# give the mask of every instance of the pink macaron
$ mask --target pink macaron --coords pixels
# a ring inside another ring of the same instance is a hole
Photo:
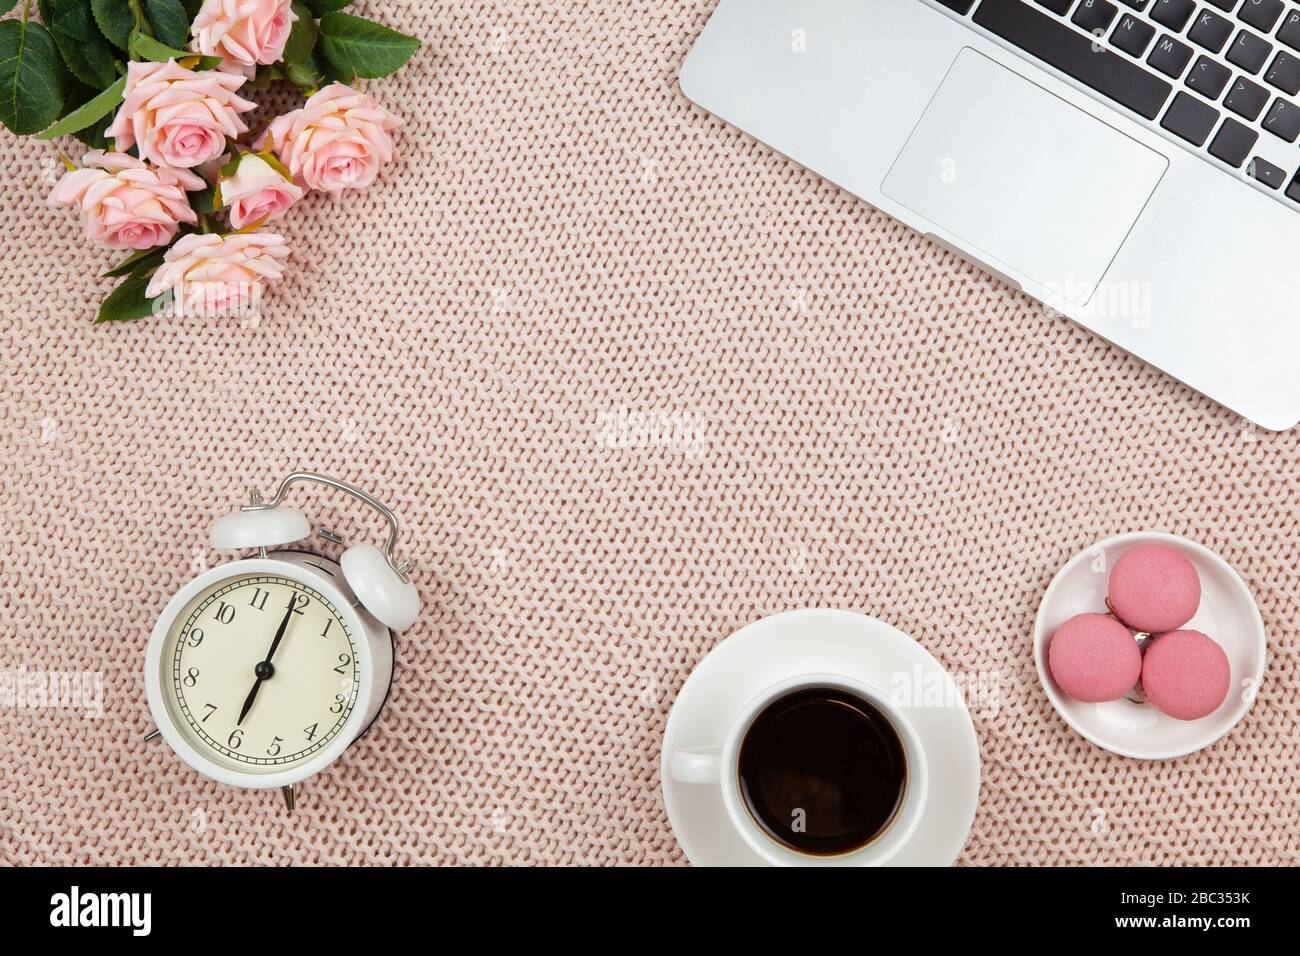
[[[1049,648],[1048,663],[1052,676],[1063,691],[1075,699],[1086,702],[1102,702],[1118,699],[1128,693],[1138,681],[1142,667],[1142,655],[1136,641],[1127,628],[1108,615],[1089,613],[1070,618],[1054,634]]]
[[[1180,550],[1164,544],[1143,544],[1130,549],[1121,556],[1110,572],[1108,602],[1111,610],[1123,623],[1138,631],[1154,634],[1176,630],[1192,619],[1200,603],[1201,589],[1198,575],[1193,565]]]
[[[1143,659],[1141,676],[1143,692],[1150,703],[1163,713],[1180,720],[1194,720],[1211,714],[1223,704],[1230,688],[1230,667],[1226,654],[1216,642],[1203,633],[1193,630],[1178,630],[1158,636],[1147,646]]]

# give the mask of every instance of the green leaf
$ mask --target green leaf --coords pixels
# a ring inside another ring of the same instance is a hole
[[[111,85],[117,76],[114,64],[115,56],[114,49],[100,32],[94,20],[90,0],[41,0],[42,16],[68,69],[81,81],[99,90]]]
[[[282,54],[282,61],[287,64],[303,64],[310,55],[317,41],[318,32],[310,11],[297,2],[293,2],[292,8],[299,18],[293,24]]]
[[[308,8],[313,15],[318,18],[329,12],[339,10],[349,5],[353,0],[303,0],[304,5]]]
[[[277,64],[259,66],[252,79],[247,80],[243,90],[262,91],[267,89],[271,83],[284,78],[284,72]],[[240,94],[247,98],[248,92]]]
[[[135,29],[135,16],[127,0],[91,0],[93,17],[102,34],[117,47],[124,51],[128,50],[131,32]]]
[[[145,269],[151,274],[162,261],[169,246],[160,246],[154,248],[137,251],[133,253],[116,266],[102,274],[103,278],[125,276]]]
[[[369,78],[385,76],[401,68],[420,46],[420,41],[363,18],[340,12],[328,12],[321,19],[319,25],[321,49],[326,58],[343,73]]]
[[[16,6],[17,0],[0,0],[0,17],[8,13]]]
[[[178,48],[184,48],[189,41],[190,31],[190,18],[180,0],[143,0],[143,8],[154,28],[155,36],[161,43]]]
[[[76,139],[93,149],[99,149],[111,152],[114,148],[114,143],[107,135],[107,129],[111,124],[114,117],[111,113],[94,123],[72,134]]]
[[[114,113],[110,111],[105,116],[86,127],[70,134],[91,148],[111,150],[112,146],[104,134],[114,118]],[[87,103],[101,92],[73,78],[68,78],[69,87],[62,110],[61,119]]]
[[[181,0],[190,21],[192,22],[199,12],[203,4],[203,0]]]
[[[13,19],[0,22],[0,122],[17,135],[36,133],[58,119],[66,94],[65,69],[52,36],[45,27],[35,22]]]
[[[66,76],[65,81],[65,94],[60,116],[61,117],[87,102],[101,91],[89,86],[74,76]]]
[[[111,86],[40,133],[36,138],[45,140],[77,132],[90,126],[109,114],[122,102],[127,77],[121,77]]]
[[[312,68],[302,64],[292,64],[287,67],[286,73],[287,77],[304,95],[309,96],[314,94],[322,84],[323,77]]]
[[[170,47],[136,30],[132,33],[129,43],[131,57],[136,60],[146,60],[156,62],[165,62],[171,59],[179,60],[196,59],[195,70],[212,70],[221,64],[221,58],[216,56],[200,56],[189,51]]]
[[[318,44],[306,60],[303,66],[317,77],[322,77],[326,80],[334,82],[350,83],[355,77],[351,74],[340,70],[324,57]]]
[[[212,214],[215,210],[214,205],[215,187],[209,186],[204,189],[191,192],[187,194],[191,208],[198,214],[205,215]]]
[[[128,321],[151,316],[155,299],[145,298],[145,291],[154,270],[149,268],[143,268],[130,273],[101,304],[95,324],[111,321]]]

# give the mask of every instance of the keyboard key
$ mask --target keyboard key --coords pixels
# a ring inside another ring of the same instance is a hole
[[[1132,9],[1140,12],[1146,9],[1149,0],[1120,0],[1120,2]]]
[[[1251,177],[1273,189],[1279,189],[1285,181],[1285,171],[1259,157],[1255,157],[1247,166],[1247,172]]]
[[[1185,79],[1185,84],[1208,99],[1216,101],[1231,77],[1231,70],[1206,56],[1200,56]]]
[[[1154,27],[1126,13],[1111,35],[1111,43],[1118,48],[1136,58],[1140,58],[1147,48],[1155,34]]]
[[[1181,32],[1194,12],[1195,6],[1194,0],[1155,0],[1150,13],[1152,19],[1176,33]]]
[[[1215,53],[1221,50],[1231,35],[1233,28],[1232,23],[1226,18],[1207,10],[1203,9],[1198,15],[1192,28],[1188,34],[1188,38],[1193,42]]]
[[[1063,16],[1068,12],[1073,0],[1035,0],[1039,5],[1044,7],[1059,15]]]
[[[1295,49],[1300,49],[1300,11],[1292,10],[1287,15],[1277,35],[1279,41]]]
[[[1284,51],[1279,51],[1264,76],[1265,81],[1274,86],[1293,96],[1300,92],[1300,60],[1295,56]]]
[[[1238,77],[1231,87],[1223,103],[1227,108],[1248,121],[1254,121],[1268,102],[1269,94],[1266,89],[1242,77]]]
[[[1075,24],[1089,32],[1102,37],[1118,13],[1118,9],[1107,0],[1082,0],[1071,19]]]
[[[1270,43],[1242,29],[1228,49],[1226,57],[1230,62],[1252,74],[1258,73],[1263,66],[1272,50]]]
[[[1296,202],[1300,202],[1300,180],[1293,180],[1286,190],[1286,196]]]
[[[1228,117],[1209,146],[1209,153],[1229,165],[1238,168],[1245,162],[1258,139],[1258,132]]]
[[[1242,21],[1266,34],[1270,32],[1283,10],[1283,0],[1246,0],[1237,15]]]
[[[1169,76],[1176,79],[1182,74],[1193,54],[1193,49],[1168,35],[1162,35],[1153,49],[1147,61],[1152,66]]]
[[[1209,0],[1213,5],[1227,12],[1231,12],[1237,0]]]
[[[1264,129],[1289,142],[1295,142],[1300,133],[1300,107],[1278,97],[1274,102],[1262,124]]]
[[[974,0],[937,0],[941,5],[948,8],[961,15],[966,15],[974,4]]]
[[[1178,92],[1161,122],[1161,126],[1196,146],[1202,146],[1219,117],[1219,112],[1187,93]]]
[[[1138,65],[1107,49],[1098,49],[1094,39],[1018,0],[982,0],[974,13],[974,23],[1147,119],[1155,119],[1171,91],[1171,86]]]

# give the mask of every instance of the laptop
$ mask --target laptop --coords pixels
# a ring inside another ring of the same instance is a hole
[[[692,101],[1105,338],[1265,428],[1284,431],[1300,418],[1300,4],[1278,0],[721,0],[680,71],[681,88]]]

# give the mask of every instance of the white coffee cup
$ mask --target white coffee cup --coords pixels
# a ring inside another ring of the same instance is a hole
[[[682,783],[720,786],[724,807],[732,825],[756,853],[773,865],[800,866],[873,866],[883,864],[901,850],[916,829],[924,809],[928,788],[928,771],[920,737],[901,711],[882,692],[852,679],[836,675],[810,674],[790,678],[768,687],[749,702],[735,720],[721,745],[680,749],[671,754],[669,768],[672,778]],[[776,841],[754,818],[741,792],[738,765],[741,746],[754,719],[771,703],[794,692],[814,688],[831,688],[844,691],[871,703],[889,719],[903,745],[906,763],[906,783],[902,803],[885,829],[866,844],[854,850],[835,855],[819,855],[800,852]]]

